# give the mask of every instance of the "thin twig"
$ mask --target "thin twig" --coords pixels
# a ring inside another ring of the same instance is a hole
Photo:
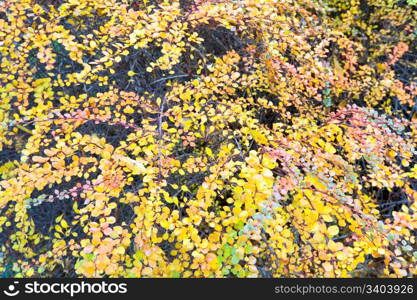
[[[181,74],[179,75],[175,75],[167,77],[161,78],[149,84],[152,85],[162,81],[167,80],[178,78],[187,77],[191,75],[185,74]]]

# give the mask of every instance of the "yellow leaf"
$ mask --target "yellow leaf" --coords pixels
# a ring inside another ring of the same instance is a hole
[[[329,272],[333,270],[333,266],[328,262],[324,262],[326,263],[323,263],[323,267],[326,272]]]
[[[124,113],[129,114],[135,113],[134,112],[134,111],[132,107],[130,106],[128,106],[124,108]]]
[[[255,130],[251,130],[250,133],[256,142],[260,144],[266,144],[268,143],[268,139],[261,133]]]
[[[210,148],[206,148],[205,151],[207,155],[211,158],[213,158],[213,154],[211,149]]]
[[[323,220],[326,222],[332,222],[333,220],[333,218],[329,215],[322,215]]]
[[[181,94],[180,93],[180,98],[185,101],[187,101],[191,99],[192,92],[190,91],[186,91],[188,92],[185,92]]]
[[[395,158],[397,154],[396,153],[394,150],[389,150],[388,152],[388,156],[392,158]]]
[[[131,170],[133,175],[138,175],[146,172],[146,168],[143,163],[137,160],[130,159],[129,157],[118,155],[115,156],[115,157],[125,164],[126,167]]]
[[[333,225],[329,227],[328,226],[327,232],[328,230],[329,235],[333,237],[334,236],[335,236],[339,233],[339,229],[338,226],[334,225]]]
[[[325,146],[325,151],[329,153],[333,154],[337,151],[336,150],[330,143],[326,143]]]
[[[336,252],[340,250],[341,250],[342,246],[343,247],[342,243],[337,243],[332,240],[331,239],[328,243],[328,246],[329,250],[334,251],[332,252]]]
[[[88,262],[90,261],[86,262],[85,263],[83,267],[84,271],[89,275],[92,276],[95,271],[95,266],[93,262]]]
[[[65,219],[62,219],[61,223],[60,223],[62,227],[66,229],[67,228],[69,227]]]
[[[121,246],[120,246],[116,249],[116,253],[119,254],[123,255],[125,252],[125,248]]]
[[[309,173],[305,178],[305,180],[306,182],[311,184],[315,186],[316,188],[320,190],[324,190],[326,189],[326,185],[323,184],[316,175]]]
[[[57,225],[54,226],[56,227],[54,227],[56,231],[57,231],[61,233],[62,233],[62,229],[61,226]]]
[[[34,156],[32,159],[34,162],[42,163],[46,163],[45,162],[49,161],[49,157]]]

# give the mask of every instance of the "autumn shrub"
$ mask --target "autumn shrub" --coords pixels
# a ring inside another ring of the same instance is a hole
[[[117,0],[9,0],[0,2],[0,171],[0,272],[5,277],[412,277],[417,275],[417,122],[417,64],[417,6],[411,0],[173,0],[145,1]]]

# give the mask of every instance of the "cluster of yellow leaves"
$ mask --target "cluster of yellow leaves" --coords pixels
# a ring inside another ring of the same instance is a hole
[[[393,66],[409,48],[412,35],[391,33],[397,40],[383,45],[390,55],[387,62],[379,62],[378,38],[383,32],[374,28],[376,22],[388,20],[396,26],[415,26],[415,11],[397,6],[388,0],[369,0],[376,8],[365,25],[354,15],[360,12],[359,1],[263,0],[216,1],[198,1],[186,6],[179,1],[77,0],[60,1],[11,0],[0,3],[0,48],[0,149],[19,149],[20,159],[1,165],[0,198],[0,271],[12,276],[155,277],[283,277],[415,276],[417,272],[417,248],[415,237],[417,222],[416,124],[394,113],[385,97],[397,97],[402,105],[410,105],[416,95],[412,87],[406,88],[395,76]],[[327,14],[332,7],[342,12],[335,24]],[[381,202],[379,194],[391,195],[395,192],[403,198]],[[361,34],[369,37],[372,48],[365,47]],[[389,214],[382,213],[385,206],[392,207]],[[362,56],[367,50],[372,52],[364,61]],[[351,32],[354,24],[362,33]]]

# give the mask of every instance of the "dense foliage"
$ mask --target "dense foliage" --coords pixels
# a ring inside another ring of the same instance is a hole
[[[324,277],[408,277],[417,275],[417,101],[417,8],[414,0],[158,0],[9,0],[0,2],[0,173],[0,274],[6,277]]]

